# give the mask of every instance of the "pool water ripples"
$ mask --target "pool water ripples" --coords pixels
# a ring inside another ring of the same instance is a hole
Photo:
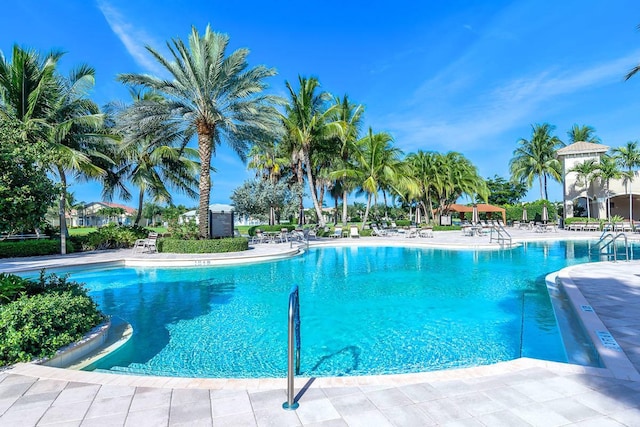
[[[300,286],[302,355],[300,368],[304,376],[328,376],[403,373],[482,365],[524,356],[559,361],[567,360],[544,281],[544,275],[575,263],[588,261],[589,244],[576,242],[541,242],[501,251],[448,250],[392,247],[342,247],[312,248],[303,256],[287,260],[252,265],[208,268],[121,268],[72,272],[71,279],[85,283],[103,311],[132,323],[134,333],[130,341],[117,351],[97,361],[88,368],[141,374],[232,378],[283,377],[286,373],[287,301],[292,283]]]

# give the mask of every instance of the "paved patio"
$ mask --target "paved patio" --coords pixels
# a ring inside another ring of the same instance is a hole
[[[28,364],[19,364],[0,373],[0,426],[89,426],[93,425],[164,426],[173,425],[240,426],[521,426],[640,426],[640,262],[608,262],[582,265],[563,270],[560,279],[574,285],[621,348],[611,356],[623,362],[607,368],[592,368],[523,358],[490,366],[415,374],[386,376],[295,379],[300,407],[295,411],[285,411],[280,407],[286,399],[284,379],[242,380],[173,378],[129,376],[67,370]],[[1,261],[0,271],[17,271],[36,266],[62,267],[94,262],[106,263],[126,259],[160,264],[175,257],[164,255],[135,255],[127,250],[107,253]],[[360,244],[400,244],[492,248],[486,237],[464,237],[458,232],[436,232],[434,239],[360,238]],[[515,241],[566,238],[598,238],[598,233],[538,233],[513,231]],[[257,246],[254,253],[267,257],[274,251],[288,252],[285,244]],[[188,257],[190,261],[210,260],[211,256]],[[345,240],[337,244],[357,244],[356,240]]]

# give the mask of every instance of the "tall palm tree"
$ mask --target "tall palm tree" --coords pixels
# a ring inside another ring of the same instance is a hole
[[[61,240],[61,253],[65,255],[67,234],[65,213],[67,189],[67,174],[71,173],[77,176],[94,177],[105,173],[96,163],[96,159],[108,160],[101,152],[105,134],[101,134],[104,118],[96,104],[86,97],[95,82],[95,70],[85,65],[79,66],[70,72],[68,78],[58,75],[56,66],[63,53],[53,51],[43,56],[37,52],[14,46],[12,59],[9,63],[2,55],[0,59],[0,111],[6,115],[13,115],[21,122],[24,142],[40,144],[45,155],[45,166],[51,172],[58,175],[61,186],[59,209]]]
[[[112,156],[118,161],[108,172],[108,176],[104,183],[103,199],[110,200],[117,190],[125,201],[131,197],[122,180],[128,181],[138,188],[138,209],[134,223],[138,225],[142,217],[145,195],[149,195],[154,203],[163,202],[173,205],[173,198],[170,190],[174,190],[193,198],[197,197],[196,189],[198,182],[195,178],[200,165],[194,160],[198,158],[197,150],[187,147],[189,136],[185,137],[178,123],[172,121],[170,111],[165,110],[165,120],[145,120],[147,110],[152,109],[157,119],[159,111],[167,106],[164,98],[154,92],[130,89],[133,104],[125,108],[121,108],[116,117],[116,127],[122,138],[122,144],[118,145]]]
[[[415,193],[408,192],[407,197],[410,199],[415,198],[417,201],[417,210],[423,209],[425,219],[429,223],[431,215],[431,210],[433,206],[433,197],[438,178],[437,176],[436,157],[438,153],[432,152],[426,152],[419,150],[415,153],[411,153],[407,156],[406,160],[411,167],[413,177],[416,181],[418,189]]]
[[[341,124],[343,128],[343,132],[339,135],[340,159],[342,165],[347,163],[351,154],[356,148],[356,144],[359,138],[363,119],[364,107],[361,105],[356,105],[351,102],[346,94],[342,99],[336,98],[334,102],[337,107],[336,111],[337,119]],[[338,184],[337,179],[334,188],[342,188],[343,207],[342,212],[342,221],[343,225],[347,225],[347,207],[348,203],[347,199],[349,192],[354,189],[347,181],[347,177],[343,176]]]
[[[310,193],[318,219],[318,224],[324,227],[325,221],[316,191],[316,184],[312,161],[312,153],[323,140],[341,134],[343,129],[338,122],[330,120],[336,107],[332,106],[327,107],[326,103],[331,98],[327,92],[316,92],[319,88],[319,82],[315,77],[306,78],[299,76],[299,89],[297,93],[288,81],[286,85],[290,98],[289,104],[285,108],[285,113],[282,117],[291,146],[292,153],[300,152],[305,170]]]
[[[607,199],[607,217],[609,220],[611,215],[610,202],[610,179],[619,179],[626,176],[626,172],[621,171],[615,159],[611,156],[606,155],[602,157],[597,165],[597,169],[594,173],[593,176],[600,179],[605,185],[605,192]]]
[[[626,170],[625,179],[629,196],[629,220],[633,222],[633,204],[631,184],[635,175],[635,171],[640,165],[640,151],[637,141],[629,141],[625,146],[614,148],[612,151],[617,162],[620,167]]]
[[[402,150],[392,146],[392,136],[386,132],[374,133],[370,127],[367,134],[357,142],[358,149],[354,154],[354,163],[349,164],[345,169],[337,170],[332,173],[333,178],[339,178],[343,176],[356,180],[363,192],[367,193],[367,203],[363,219],[362,228],[366,224],[371,207],[371,201],[377,202],[377,195],[381,188],[383,182],[394,182],[398,187],[409,186],[408,169],[407,164],[401,160]]]
[[[585,193],[587,212],[587,218],[590,218],[590,207],[589,188],[591,184],[592,177],[598,168],[598,162],[594,159],[590,159],[578,164],[577,164],[568,171],[577,173],[577,178],[576,183],[582,183],[585,187]]]
[[[571,129],[567,132],[570,142],[573,143],[581,141],[585,142],[594,143],[601,143],[601,139],[595,135],[596,129],[590,126],[586,125],[581,126],[574,124]]]
[[[202,37],[194,26],[188,40],[188,45],[178,38],[166,43],[171,56],[167,59],[148,45],[147,49],[169,74],[173,80],[148,75],[132,74],[122,74],[117,78],[124,83],[144,86],[164,95],[174,120],[181,122],[188,130],[197,134],[200,163],[199,190],[199,234],[202,239],[208,236],[208,213],[211,185],[210,176],[211,158],[215,153],[216,147],[224,141],[244,160],[253,141],[275,138],[280,128],[279,115],[274,105],[281,102],[278,97],[262,94],[267,87],[265,80],[276,74],[274,69],[261,66],[249,68],[247,63],[248,49],[239,49],[227,55],[229,40],[227,35],[214,32],[208,25]]]
[[[510,162],[510,168],[512,179],[525,183],[530,189],[535,178],[539,179],[541,199],[548,200],[547,182],[549,177],[557,181],[562,180],[561,164],[555,156],[556,150],[564,145],[561,140],[552,134],[555,127],[545,123],[541,124],[536,124],[532,126],[532,134],[531,141],[523,138],[518,141],[519,146],[514,152],[514,156]]]

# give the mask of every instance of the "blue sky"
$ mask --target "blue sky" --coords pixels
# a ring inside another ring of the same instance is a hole
[[[519,138],[530,138],[531,124],[546,122],[556,126],[556,135],[566,141],[566,132],[574,123],[592,125],[604,144],[615,147],[640,138],[640,76],[624,83],[623,76],[640,61],[640,4],[635,0],[616,0],[605,2],[593,0],[443,1],[379,1],[273,2],[169,1],[77,0],[53,1],[20,0],[2,6],[5,18],[0,29],[0,49],[9,57],[13,43],[43,51],[54,48],[66,51],[60,66],[63,71],[84,62],[97,69],[97,82],[91,97],[101,105],[116,99],[128,101],[127,91],[114,79],[119,72],[158,73],[162,71],[144,49],[145,44],[161,50],[170,38],[186,38],[192,25],[203,31],[207,24],[231,36],[231,49],[250,48],[249,64],[263,64],[277,69],[278,75],[270,80],[270,92],[284,96],[284,81],[295,81],[298,75],[316,76],[326,91],[338,96],[345,94],[366,107],[366,125],[393,134],[397,146],[407,153],[418,150],[459,151],[469,158],[486,178],[496,174],[508,178],[508,164]],[[222,146],[212,163],[219,172],[213,175],[211,202],[227,203],[234,188],[253,175],[231,151]],[[73,184],[77,200],[94,201],[100,197],[96,184]],[[550,185],[550,199],[561,200],[560,184]],[[178,195],[176,202],[194,206],[198,202]],[[527,200],[540,198],[535,182]]]

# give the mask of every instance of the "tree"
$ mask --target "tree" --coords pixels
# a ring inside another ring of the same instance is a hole
[[[116,132],[122,136],[122,142],[112,154],[116,164],[109,168],[104,184],[103,198],[110,201],[117,190],[123,199],[128,200],[131,196],[123,181],[128,181],[138,188],[138,208],[134,224],[139,224],[142,217],[145,195],[149,196],[154,203],[173,203],[172,190],[185,194],[192,198],[198,197],[195,188],[198,183],[195,176],[199,169],[197,161],[198,155],[196,150],[186,146],[188,140],[176,122],[171,119],[171,115],[163,98],[157,94],[130,89],[130,93],[134,101],[128,108],[120,108],[116,116]],[[145,120],[148,110],[154,111],[155,120]],[[163,107],[165,112],[161,114]]]
[[[280,103],[279,98],[262,94],[267,86],[264,80],[276,74],[274,69],[261,66],[248,68],[247,58],[249,50],[239,49],[226,55],[229,39],[227,35],[214,32],[208,25],[203,36],[193,27],[187,45],[180,39],[174,39],[166,44],[171,55],[168,59],[147,45],[147,49],[169,74],[173,80],[148,75],[122,74],[117,79],[128,84],[138,84],[156,91],[165,96],[172,118],[185,126],[185,132],[197,133],[200,163],[199,190],[200,197],[198,210],[200,238],[208,237],[208,210],[211,186],[210,176],[211,158],[223,140],[243,161],[253,141],[263,141],[276,138],[281,126],[278,113],[274,105]],[[155,116],[151,109],[149,118]]]
[[[640,71],[640,64],[632,68],[625,76],[625,80],[628,80]],[[640,25],[638,25],[637,29],[640,30]]]
[[[286,85],[290,98],[289,104],[285,108],[285,113],[282,118],[290,144],[290,152],[294,155],[299,152],[301,156],[301,162],[304,166],[312,200],[320,227],[325,225],[322,209],[316,191],[316,184],[312,161],[312,154],[322,140],[341,134],[342,128],[338,122],[330,120],[336,106],[326,106],[326,102],[330,99],[330,95],[325,92],[318,93],[319,83],[316,78],[305,78],[300,76],[298,93],[294,90],[290,83],[286,81]]]
[[[103,170],[96,165],[95,158],[104,158],[99,147],[104,137],[100,133],[104,119],[96,105],[86,97],[95,80],[95,70],[85,65],[79,66],[70,72],[68,77],[61,77],[56,71],[57,63],[63,53],[53,51],[43,56],[34,51],[30,51],[14,46],[12,61],[8,62],[4,57],[0,55],[0,75],[1,111],[7,117],[14,117],[21,122],[22,140],[29,144],[40,142],[44,143],[41,148],[45,154],[39,159],[47,169],[59,176],[61,187],[59,209],[61,233],[61,254],[66,253],[66,239],[67,235],[65,213],[67,186],[67,174],[71,173],[77,176],[92,177],[102,174]]]
[[[147,219],[147,225],[151,224],[152,225],[156,224],[156,220],[158,216],[163,215],[165,209],[158,205],[154,203],[145,202],[143,206],[142,213],[143,217]]]
[[[621,168],[626,169],[625,179],[629,196],[629,220],[633,222],[633,205],[631,184],[635,175],[635,171],[640,165],[640,149],[638,149],[638,141],[629,141],[625,146],[619,147],[612,150],[615,158],[618,164]]]
[[[516,204],[526,195],[527,189],[526,185],[520,182],[511,182],[495,174],[494,177],[486,179],[486,184],[489,191],[489,195],[487,201],[490,204],[499,205]],[[475,201],[480,202],[481,198],[477,197]]]
[[[281,217],[292,215],[296,210],[296,202],[297,194],[288,187],[285,182],[280,181],[275,183],[267,180],[251,180],[244,183],[239,187],[235,189],[233,193],[230,197],[233,203],[236,212],[240,214],[244,214],[262,219],[269,218],[270,226],[280,222]]]
[[[575,165],[569,172],[577,172],[577,178],[576,182],[585,186],[585,193],[587,213],[587,218],[590,218],[590,204],[589,189],[592,179],[598,168],[598,164],[595,159],[590,159]]]
[[[21,143],[20,126],[17,120],[0,119],[0,233],[15,233],[36,230],[43,225],[48,206],[55,200],[58,190],[51,180],[47,177],[46,172],[40,164],[38,156],[38,145],[25,145]]]
[[[555,156],[556,150],[560,147],[564,145],[560,139],[552,135],[555,127],[545,123],[532,125],[532,134],[531,141],[523,138],[518,141],[519,146],[514,152],[514,156],[510,162],[510,168],[512,180],[526,183],[527,188],[531,188],[533,181],[536,177],[539,179],[541,199],[548,200],[547,182],[549,177],[557,181],[562,180],[561,164]]]
[[[345,165],[349,160],[351,154],[356,148],[356,144],[359,138],[362,124],[364,109],[363,105],[356,105],[351,102],[346,94],[342,99],[338,98],[333,101],[337,107],[335,113],[336,115],[335,120],[339,122],[343,128],[342,132],[338,136],[340,155],[339,159],[342,165]],[[348,181],[346,175],[341,178],[336,180],[333,188],[342,190],[343,207],[342,214],[342,221],[343,225],[347,226],[347,199],[349,192],[353,190],[353,185]],[[336,199],[336,210],[337,208],[337,197]]]
[[[567,133],[570,141],[572,143],[583,141],[581,142],[596,143],[601,143],[600,138],[595,135],[595,128],[585,125],[580,126],[575,123]]]
[[[626,175],[626,172],[622,172],[613,157],[605,155],[606,156],[601,157],[600,161],[597,165],[597,169],[594,173],[593,176],[600,179],[605,185],[605,192],[607,199],[607,217],[609,220],[611,215],[610,204],[610,192],[609,185],[611,179],[618,179]]]

